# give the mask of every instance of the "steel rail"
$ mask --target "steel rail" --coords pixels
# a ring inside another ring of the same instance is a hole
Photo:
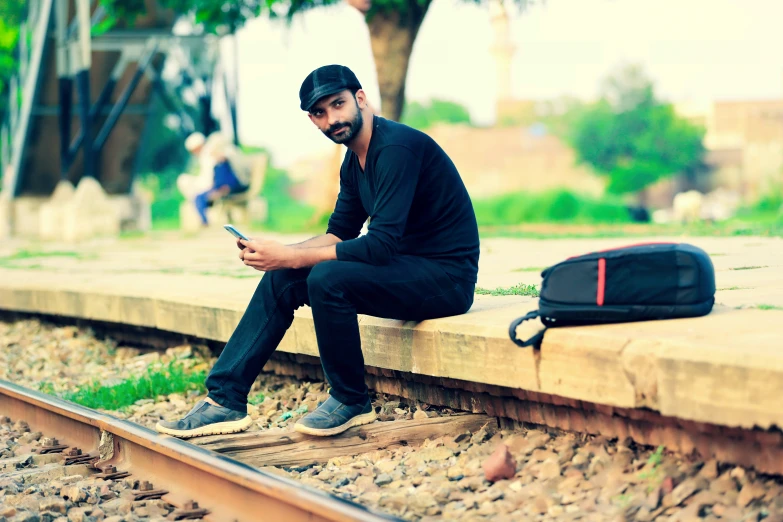
[[[365,522],[398,521],[402,519],[374,511],[345,499],[307,487],[291,479],[280,477],[178,439],[160,434],[141,426],[0,379],[0,415],[27,422],[31,429],[54,437],[71,447],[78,447],[84,452],[98,452],[102,434],[105,440],[113,439],[113,452],[104,450],[111,457],[99,463],[102,467],[113,465],[120,471],[130,471],[135,478],[152,482],[156,488],[164,488],[169,492],[162,499],[180,508],[191,499],[209,511],[203,521],[246,521],[327,522],[360,521]]]

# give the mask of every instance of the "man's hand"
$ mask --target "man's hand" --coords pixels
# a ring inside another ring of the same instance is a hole
[[[253,239],[249,241],[238,239],[238,245],[242,250],[239,255],[244,264],[260,271],[270,271],[288,268],[293,268],[293,263],[295,259],[295,253],[293,248],[271,240]]]

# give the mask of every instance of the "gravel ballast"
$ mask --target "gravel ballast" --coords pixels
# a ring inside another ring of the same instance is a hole
[[[350,457],[335,457],[325,464],[290,467],[266,467],[268,471],[294,478],[308,485],[410,520],[487,520],[684,521],[706,520],[783,522],[783,491],[780,477],[762,476],[749,469],[667,453],[661,449],[638,446],[629,439],[618,441],[537,427],[501,431],[493,421],[474,433],[459,433],[426,441],[418,447],[398,446]],[[185,345],[158,352],[141,350],[106,339],[97,339],[91,330],[51,325],[34,319],[0,323],[0,378],[31,388],[61,395],[97,380],[107,385],[120,383],[159,365],[178,363],[189,372],[207,372],[215,359],[204,346]],[[28,446],[42,443],[42,435],[23,430],[18,419],[0,419],[0,520],[145,520],[165,517],[170,507],[159,501],[127,502],[135,484],[131,479],[103,482],[78,469],[25,475],[25,471],[52,465],[41,455],[27,459]],[[301,381],[262,373],[251,391],[248,410],[254,422],[251,431],[287,428],[328,396],[325,383]],[[105,412],[152,428],[160,419],[172,420],[185,414],[205,393],[199,389],[141,399],[122,409]],[[381,422],[448,415],[453,411],[374,393],[373,400]],[[73,497],[62,493],[70,488],[78,488]]]

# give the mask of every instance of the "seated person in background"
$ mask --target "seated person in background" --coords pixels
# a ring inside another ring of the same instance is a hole
[[[193,201],[204,226],[208,224],[206,213],[206,209],[216,201],[231,194],[237,194],[246,191],[249,186],[250,171],[239,150],[223,135],[218,132],[213,133],[207,138],[202,134],[197,132],[190,135],[185,142],[185,147],[199,162],[199,175],[182,174],[177,178],[177,187],[187,200]]]

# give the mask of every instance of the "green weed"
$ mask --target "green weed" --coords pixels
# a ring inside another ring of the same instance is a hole
[[[252,278],[256,278],[260,277],[259,272],[250,270],[240,273],[235,271],[223,270],[216,271],[201,271],[195,272],[199,275],[208,276],[212,276],[227,277],[239,279]]]
[[[763,304],[759,304],[754,307],[760,310],[783,310],[782,306]]]
[[[659,445],[654,453],[649,456],[648,460],[648,464],[654,468],[658,466],[662,462],[664,447],[663,445]]]
[[[633,496],[627,493],[624,493],[613,498],[614,503],[620,507],[625,509],[630,502]]]
[[[512,272],[539,272],[543,271],[546,267],[520,267],[522,268],[513,269]]]
[[[0,265],[4,265],[12,262],[32,259],[52,257],[61,257],[77,259],[78,260],[93,259],[97,257],[95,254],[89,254],[73,251],[34,251],[23,249],[21,249],[10,255],[0,257]]]
[[[660,445],[657,448],[655,452],[650,455],[644,470],[639,473],[638,477],[643,480],[651,479],[652,483],[647,488],[648,493],[652,491],[663,479],[662,473],[662,469],[659,467],[663,459],[664,446]]]
[[[262,393],[261,393],[256,394],[256,395],[248,397],[248,402],[253,405],[257,405],[261,404],[264,400],[266,396]]]
[[[51,395],[55,395],[56,391],[53,384],[50,382],[44,382],[39,384],[39,391],[46,394]]]
[[[730,268],[730,270],[749,270],[756,269],[765,268],[768,266],[741,266],[743,267],[738,267]]]
[[[109,410],[116,410],[129,406],[142,399],[153,399],[160,395],[167,395],[173,393],[181,393],[192,390],[201,392],[205,391],[204,382],[206,375],[205,371],[190,372],[186,370],[181,363],[172,362],[167,365],[148,367],[144,373],[138,376],[132,377],[118,384],[107,386],[95,381],[75,391],[65,393],[62,398],[90,408]]]
[[[144,231],[138,230],[124,230],[119,233],[119,239],[124,240],[141,239],[147,237],[147,235]]]
[[[481,295],[503,296],[514,295],[528,296],[535,297],[539,297],[539,289],[534,285],[520,283],[514,286],[505,288],[500,287],[493,289],[485,289],[477,286],[474,293]]]
[[[628,238],[673,237],[731,237],[744,236],[783,237],[783,221],[771,221],[749,222],[737,219],[719,223],[695,223],[690,225],[670,224],[666,225],[653,223],[645,224],[588,222],[584,221],[560,222],[550,221],[506,223],[481,221],[479,230],[482,238],[500,237],[507,238],[550,239],[603,238]]]

